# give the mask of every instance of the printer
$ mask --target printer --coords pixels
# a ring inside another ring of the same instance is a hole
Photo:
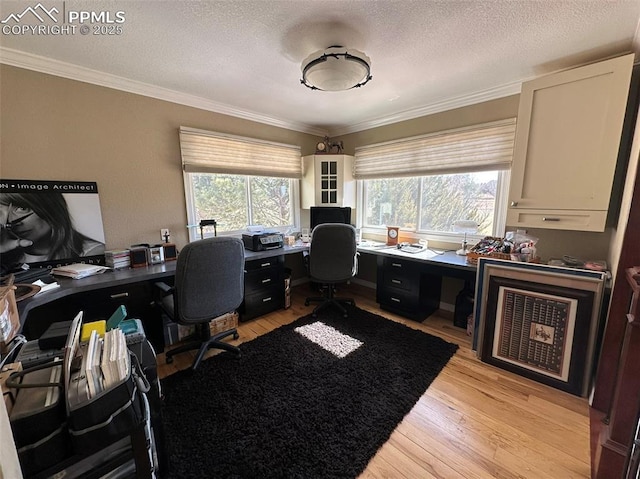
[[[242,234],[242,238],[245,248],[245,249],[253,251],[262,251],[271,249],[282,248],[284,244],[284,238],[283,234],[276,232],[268,232],[262,231],[260,232],[248,232]]]

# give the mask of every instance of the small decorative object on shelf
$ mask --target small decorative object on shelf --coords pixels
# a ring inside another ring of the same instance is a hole
[[[387,242],[386,244],[390,246],[397,245],[398,241],[398,239],[399,227],[394,227],[388,226],[387,229]]]
[[[325,136],[324,139],[316,144],[316,154],[342,154],[344,148],[342,141],[333,141],[327,136]]]

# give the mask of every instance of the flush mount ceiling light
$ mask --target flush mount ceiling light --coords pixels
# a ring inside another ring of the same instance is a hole
[[[370,74],[370,60],[363,52],[338,46],[333,46],[326,49],[313,53],[302,62],[302,76],[301,83],[312,90],[333,91],[342,91],[363,86],[372,78]]]

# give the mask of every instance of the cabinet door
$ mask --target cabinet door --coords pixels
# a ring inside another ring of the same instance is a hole
[[[540,78],[523,84],[519,108],[510,193],[510,216],[514,209],[584,210],[604,211],[608,209],[630,82],[633,54]]]
[[[302,208],[307,209],[313,206],[346,206],[355,207],[355,182],[352,175],[353,157],[346,155],[312,155],[303,157],[303,176],[301,197]]]

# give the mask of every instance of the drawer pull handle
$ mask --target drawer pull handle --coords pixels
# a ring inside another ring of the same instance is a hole
[[[401,268],[402,266],[402,264],[398,263],[391,263],[391,266]]]
[[[402,281],[401,280],[393,279],[390,281],[395,284],[402,284]]]
[[[510,206],[512,207],[516,207],[518,206],[518,202],[516,201],[511,201]]]
[[[266,297],[268,298],[265,298],[261,301],[264,302],[268,302],[272,300],[272,298],[270,297]]]
[[[111,299],[115,299],[113,300],[124,298],[130,297],[128,292],[122,292],[124,293],[119,293],[110,295]]]
[[[265,262],[267,263],[263,263],[259,266],[264,267],[271,266],[271,263],[269,262]]]
[[[545,221],[552,221],[556,222],[560,221],[560,218],[547,217],[543,217],[542,220]]]
[[[400,299],[393,297],[390,298],[390,299],[395,302],[400,303],[401,301]]]
[[[271,278],[265,278],[267,279],[263,279],[261,282],[264,284],[268,283],[272,281]]]

